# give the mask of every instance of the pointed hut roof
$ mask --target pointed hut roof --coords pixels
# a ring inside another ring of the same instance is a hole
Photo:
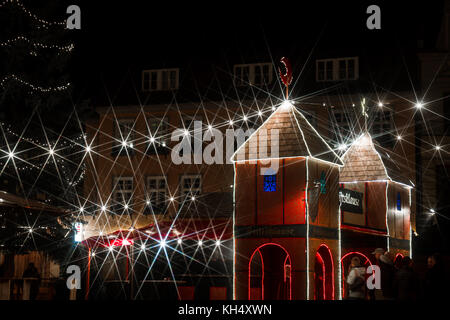
[[[390,152],[382,148],[378,143],[373,141],[371,136],[366,132],[353,142],[353,143],[343,155],[342,158],[344,165],[340,171],[340,182],[370,181],[387,180],[400,183],[411,186],[411,182],[401,174],[401,170],[397,163],[393,160],[393,157]]]
[[[293,157],[311,157],[342,166],[343,163],[339,156],[335,153],[307,120],[292,104],[284,102],[238,149],[231,158],[232,162],[255,160],[271,159]],[[272,139],[272,134],[278,129],[278,139]],[[260,156],[258,151],[260,147],[264,148]],[[271,154],[276,152],[276,148],[278,148],[278,154]]]

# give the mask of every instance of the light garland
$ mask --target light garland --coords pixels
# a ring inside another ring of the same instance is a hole
[[[309,161],[309,157],[306,157],[306,179],[305,206],[305,213],[307,230],[306,231],[306,279],[307,283],[306,294],[306,300],[309,300],[309,296],[310,294],[309,292],[310,288],[309,261],[309,230],[310,226],[309,225],[309,208],[308,199],[309,177],[309,167],[308,163]]]
[[[70,52],[74,49],[74,45],[72,44],[64,46],[54,45],[47,45],[43,43],[39,42],[34,42],[24,36],[17,36],[16,38],[10,39],[4,42],[0,42],[0,46],[4,47],[11,46],[16,43],[19,42],[25,42],[30,45],[37,49],[49,49],[61,51],[66,52]]]
[[[36,21],[42,26],[45,28],[47,28],[51,26],[65,26],[66,24],[66,20],[60,21],[62,22],[52,21],[48,21],[38,17],[38,16],[34,14],[29,10],[18,0],[5,0],[1,3],[0,4],[0,9],[8,4],[15,5],[19,8],[21,9],[21,11],[29,17]]]
[[[26,81],[21,79],[14,74],[12,74],[4,77],[0,83],[0,86],[5,87],[5,83],[10,80],[13,80],[18,82],[30,88],[34,91],[39,91],[44,93],[53,92],[59,92],[67,90],[71,85],[70,81],[67,84],[53,87],[43,87],[34,85]]]
[[[341,245],[342,247],[341,234],[341,203],[339,200],[338,217],[338,278],[339,288],[338,286],[339,294],[339,300],[342,300],[342,273],[342,267],[340,262],[342,258],[342,250]]]

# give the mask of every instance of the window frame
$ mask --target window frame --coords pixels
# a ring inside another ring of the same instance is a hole
[[[175,90],[179,89],[179,72],[180,74],[179,68],[168,68],[164,69],[155,69],[143,70],[142,73],[141,84],[141,88],[143,92],[161,91],[166,91]],[[164,87],[164,75],[167,75],[167,88]],[[173,79],[171,76],[172,72],[175,72],[175,78]],[[155,74],[157,79],[153,79]],[[156,80],[156,86],[153,84]],[[171,81],[174,80],[175,84]],[[148,83],[147,88],[146,83]]]
[[[112,155],[116,155],[119,154],[120,156],[133,155],[134,153],[134,147],[133,142],[135,135],[134,129],[135,125],[135,119],[125,118],[120,119],[116,119],[113,123],[113,139],[114,137],[113,146],[111,152]],[[120,128],[122,123],[129,123],[130,125],[128,134],[124,134]],[[126,147],[122,146],[122,142],[124,138],[127,143]]]
[[[169,130],[170,124],[168,116],[164,116],[160,118],[155,118],[147,117],[147,123],[149,136],[155,139],[155,142],[148,141],[146,153],[149,154],[161,154],[165,155],[169,153],[170,135],[170,128]],[[158,122],[155,132],[152,132],[152,124]]]
[[[158,214],[162,214],[167,210],[168,204],[168,189],[167,176],[161,175],[157,175],[153,176],[146,176],[146,201],[150,201],[149,205],[145,204],[147,208],[152,208],[151,212]],[[152,189],[150,186],[150,180],[156,180],[156,185]],[[152,201],[152,191],[156,195],[155,198],[157,201]],[[164,187],[160,187],[160,181],[164,181]],[[160,196],[163,192],[163,200],[162,202]],[[153,205],[154,202],[157,205]]]
[[[128,212],[130,211],[133,204],[134,186],[134,180],[132,176],[115,176],[117,177],[113,177],[112,194],[111,198],[112,202],[111,210],[115,214],[119,214],[114,212],[115,210],[116,212],[116,206],[122,206],[122,214],[126,212],[127,211],[124,207],[125,204],[129,205],[128,206]],[[119,181],[131,181],[131,189],[121,189],[117,186],[119,186]],[[117,199],[117,194],[120,194],[122,200],[127,199],[129,203],[122,202],[118,202]],[[129,198],[125,198],[123,194],[129,194]]]
[[[195,196],[202,193],[202,187],[203,183],[201,174],[182,174],[180,180],[180,192],[183,197],[190,196]],[[199,180],[199,187],[194,189],[196,191],[192,192],[192,187],[190,188],[185,188],[185,184],[184,182],[187,178],[191,179],[195,178],[194,179],[198,178]]]
[[[267,62],[265,63],[239,64],[235,64],[233,67],[233,73],[235,81],[235,85],[240,86],[246,86],[248,85],[259,86],[271,84],[273,81],[273,70],[272,63]],[[256,83],[255,78],[257,68],[261,79]],[[244,70],[248,69],[248,80],[244,77],[245,75]],[[264,67],[268,67],[267,68],[268,73],[266,75],[265,72]],[[240,71],[238,75],[238,70]]]
[[[330,58],[326,59],[316,59],[316,73],[315,71],[316,82],[337,81],[346,81],[355,80],[359,79],[359,56],[353,57]],[[349,77],[349,61],[354,61],[353,70],[353,77]],[[340,66],[341,62],[345,62],[345,76],[341,78],[341,71]],[[331,69],[327,68],[328,63],[331,63]],[[323,64],[323,69],[318,67]],[[321,74],[323,70],[323,75]]]

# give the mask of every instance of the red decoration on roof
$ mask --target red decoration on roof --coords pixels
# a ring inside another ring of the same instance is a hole
[[[284,75],[279,67],[279,71],[280,77],[285,86],[287,87],[291,84],[292,80],[292,71],[290,62],[288,58],[284,57],[280,60],[283,65],[284,65],[286,72]]]

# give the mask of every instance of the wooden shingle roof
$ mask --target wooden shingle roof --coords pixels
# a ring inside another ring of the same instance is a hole
[[[344,165],[340,158],[329,146],[301,113],[291,104],[280,106],[244,143],[235,153],[232,157],[232,162],[241,161],[271,159],[294,157],[312,157],[338,165]],[[275,133],[278,132],[278,140]]]
[[[374,181],[381,180],[387,180],[402,183],[409,186],[411,185],[410,181],[405,178],[401,173],[400,167],[393,161],[389,151],[383,150],[379,144],[373,141],[370,135],[366,132],[359,137],[349,148],[342,157],[344,165],[340,170],[340,182]]]

